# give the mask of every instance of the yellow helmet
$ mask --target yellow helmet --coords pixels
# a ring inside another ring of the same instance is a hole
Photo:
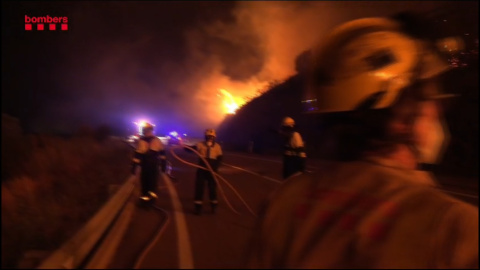
[[[291,117],[285,117],[282,122],[282,126],[293,127],[295,124],[294,118],[293,120]]]
[[[365,18],[348,22],[338,27],[325,39],[326,43],[313,49],[310,70],[310,74],[305,98],[302,102],[306,105],[307,112],[332,112],[351,111],[363,107],[374,109],[386,108],[392,105],[401,91],[417,80],[431,78],[447,70],[449,66],[426,42],[412,37],[403,32],[399,23],[391,19],[383,18]],[[429,93],[431,98],[440,93]]]
[[[214,129],[206,129],[205,132],[205,136],[211,136],[216,137],[216,133]]]
[[[142,124],[142,134],[145,135],[145,133],[149,131],[153,131],[154,129],[154,125],[150,123],[146,122]]]

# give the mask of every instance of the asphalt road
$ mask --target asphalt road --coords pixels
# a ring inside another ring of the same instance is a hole
[[[210,213],[207,190],[205,194],[204,212],[199,216],[193,214],[193,203],[195,168],[176,159],[168,151],[167,155],[173,166],[172,178],[163,175],[159,181],[159,197],[154,207],[135,206],[130,223],[108,267],[112,269],[129,269],[133,268],[154,269],[172,268],[177,269],[194,268],[225,269],[242,268],[245,254],[258,211],[266,198],[281,182],[281,166],[280,157],[272,157],[241,153],[225,153],[225,165],[220,168],[219,172],[230,184],[234,191],[219,178],[221,184],[218,190],[219,206],[216,214]],[[442,177],[440,183],[445,192],[478,206],[478,179],[457,179],[450,177]],[[197,163],[196,154],[178,148],[175,153],[187,162]],[[315,171],[316,160],[307,160],[307,170]],[[130,201],[137,205],[138,188]]]

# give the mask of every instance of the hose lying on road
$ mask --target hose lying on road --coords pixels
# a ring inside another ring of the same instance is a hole
[[[233,188],[229,182],[223,177],[214,171],[204,157],[197,151],[193,148],[185,145],[180,145],[182,146],[177,146],[170,149],[171,154],[178,160],[183,163],[188,165],[194,167],[210,171],[212,173],[213,177],[217,184],[222,195],[230,209],[237,214],[240,214],[230,203],[228,199],[225,195],[221,186],[218,181],[217,177],[221,179],[226,184],[227,184],[243,203],[252,215],[256,217],[256,215],[240,195],[235,188]],[[186,161],[182,159],[175,154],[174,149],[178,149],[181,148],[185,148],[190,150],[201,158],[208,167],[203,167],[199,165]]]
[[[150,251],[154,248],[159,238],[160,238],[170,222],[170,217],[169,213],[162,208],[154,204],[153,203],[153,208],[161,212],[165,215],[165,220],[158,226],[159,228],[155,234],[155,236],[142,251],[138,257],[136,259],[134,264],[133,269],[140,269],[141,265]]]

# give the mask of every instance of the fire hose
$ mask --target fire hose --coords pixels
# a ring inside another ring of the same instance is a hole
[[[231,204],[224,192],[217,178],[221,179],[237,196],[240,200],[245,206],[252,215],[256,217],[256,215],[242,197],[232,185],[223,177],[212,169],[212,168],[205,158],[197,151],[192,147],[184,145],[181,145],[170,148],[170,153],[179,161],[187,165],[197,168],[209,171],[212,175],[219,188],[220,193],[231,210],[236,214],[240,214]],[[201,158],[204,163],[208,167],[203,167],[199,165],[186,161],[179,157],[173,150],[183,148],[187,149],[191,151]]]

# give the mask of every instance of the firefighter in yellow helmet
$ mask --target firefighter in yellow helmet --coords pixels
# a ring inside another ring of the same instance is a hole
[[[149,202],[153,199],[157,198],[156,190],[157,188],[157,182],[160,171],[160,167],[164,168],[166,161],[165,149],[163,144],[157,136],[154,136],[154,126],[150,123],[145,123],[142,127],[142,135],[138,141],[132,164],[131,174],[136,174],[137,167],[140,166],[141,170],[140,172],[141,194],[140,200],[143,202]]]
[[[215,213],[218,204],[217,195],[217,184],[212,174],[209,170],[199,168],[196,173],[195,185],[194,204],[195,209],[194,213],[199,216],[202,212],[202,209],[205,185],[205,181],[207,184],[212,214]],[[215,172],[218,172],[218,169],[222,161],[223,155],[221,146],[216,141],[216,133],[214,129],[206,129],[205,134],[205,141],[197,143],[196,149],[200,154],[208,163]],[[199,164],[201,167],[208,168],[201,157],[199,160]]]
[[[478,268],[479,222],[478,207],[465,203],[435,188],[436,182],[428,172],[419,170],[421,163],[433,163],[438,161],[448,135],[447,128],[442,118],[439,99],[448,97],[441,92],[438,79],[449,67],[436,49],[434,39],[423,38],[429,31],[421,32],[426,26],[419,17],[405,13],[394,17],[357,19],[339,26],[312,53],[308,87],[311,92],[307,98],[310,104],[309,112],[318,113],[323,117],[323,131],[331,134],[325,143],[335,150],[328,153],[328,161],[315,173],[296,176],[275,191],[264,208],[249,251],[248,268],[379,269],[426,269],[449,268],[455,269]]]
[[[287,179],[289,177],[298,173],[303,173],[305,170],[306,162],[306,158],[305,145],[303,140],[299,132],[295,128],[295,121],[290,117],[285,117],[282,122],[282,124],[280,132],[284,139],[283,164],[283,179]]]

